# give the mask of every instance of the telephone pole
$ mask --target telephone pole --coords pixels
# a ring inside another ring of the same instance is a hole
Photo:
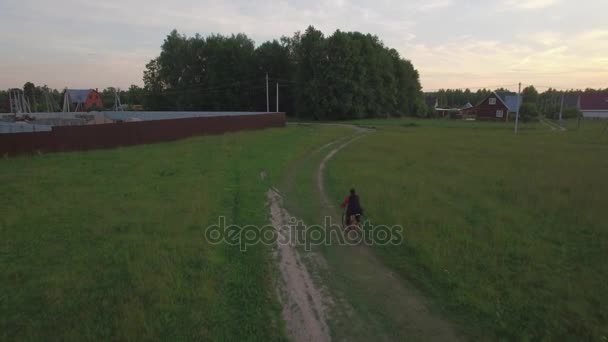
[[[269,92],[268,77],[268,73],[266,73],[266,96],[267,112],[270,112],[269,101]]]
[[[276,111],[278,114],[279,110],[279,84],[277,81],[276,86]]]
[[[564,100],[565,94],[565,90],[563,93],[562,91],[561,102],[559,117],[560,126],[564,125],[563,124],[562,120],[563,114]]]
[[[515,126],[514,131],[517,136],[518,132],[519,116],[521,104],[521,82],[519,83],[518,94],[518,99],[516,115]]]

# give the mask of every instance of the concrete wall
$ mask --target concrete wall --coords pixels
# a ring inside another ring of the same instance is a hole
[[[285,113],[265,113],[252,115],[213,116],[178,119],[170,119],[81,126],[61,126],[53,127],[52,131],[8,134],[0,134],[0,156],[4,155],[11,156],[26,153],[83,150],[87,150],[176,140],[192,136],[210,134],[217,134],[242,130],[249,130],[273,127],[284,127],[286,122]]]
[[[22,123],[0,122],[0,134],[22,133],[29,132],[51,131],[52,126],[48,125],[41,125]]]

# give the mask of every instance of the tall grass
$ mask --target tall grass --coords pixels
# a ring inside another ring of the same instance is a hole
[[[252,246],[243,254],[238,247],[208,244],[204,239],[204,228],[216,223],[220,215],[227,216],[227,223],[264,225],[268,223],[264,191],[281,176],[290,161],[344,133],[344,128],[290,128],[194,138],[178,142],[81,153],[64,153],[0,160],[0,268],[0,336],[2,340],[277,340],[285,338],[275,297],[273,269],[269,246]],[[261,170],[266,170],[268,177],[264,183],[260,179]]]
[[[491,336],[513,339],[571,340],[576,339],[602,340],[608,336],[608,262],[608,210],[608,134],[602,134],[602,124],[584,121],[582,128],[561,133],[551,132],[536,125],[526,125],[517,137],[509,126],[458,123],[449,127],[427,124],[401,126],[402,121],[392,121],[397,124],[383,126],[375,133],[352,144],[328,165],[328,188],[337,202],[351,186],[358,189],[368,216],[375,223],[404,225],[406,242],[400,246],[375,248],[383,260],[402,275],[414,281],[457,319]]]

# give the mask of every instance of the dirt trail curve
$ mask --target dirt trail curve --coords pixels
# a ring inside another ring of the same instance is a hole
[[[461,339],[451,324],[441,318],[430,310],[424,297],[404,280],[399,278],[376,257],[369,247],[362,245],[357,246],[336,246],[334,252],[340,253],[338,260],[342,260],[339,267],[347,272],[356,273],[348,275],[349,286],[355,287],[360,295],[377,299],[371,308],[367,303],[366,313],[354,313],[364,316],[357,320],[372,323],[375,317],[364,317],[367,315],[374,316],[373,312],[384,313],[383,318],[391,322],[381,322],[375,326],[387,327],[385,331],[375,332],[377,339],[388,340],[400,339],[415,340],[453,341]],[[341,219],[337,208],[329,198],[324,186],[324,171],[328,162],[340,151],[356,140],[366,136],[361,134],[336,146],[324,157],[319,166],[316,177],[316,183],[321,202],[326,209],[326,215],[331,215],[336,223]],[[364,133],[360,128],[358,133]]]
[[[304,262],[296,245],[278,242],[276,256],[282,281],[278,290],[283,309],[282,314],[286,324],[288,339],[295,341],[328,341],[332,339],[348,341],[382,340],[387,341],[401,340],[414,341],[453,341],[461,339],[452,326],[429,309],[426,300],[409,283],[397,276],[378,259],[368,246],[332,246],[305,254],[306,260],[314,259],[321,260],[322,268],[319,262]],[[363,138],[370,130],[353,126],[348,126],[356,130],[353,136],[339,138],[311,153],[311,157],[327,152],[315,170],[313,181],[319,201],[322,205],[321,216],[331,216],[336,223],[341,219],[337,208],[332,204],[324,186],[324,171],[328,162],[341,150],[357,140]],[[271,188],[266,195],[271,213],[271,220],[281,239],[293,235],[292,217],[284,208],[282,195],[276,190]],[[294,173],[287,180],[295,181]],[[299,172],[301,168],[296,165],[294,172]],[[304,163],[312,161],[308,158]]]

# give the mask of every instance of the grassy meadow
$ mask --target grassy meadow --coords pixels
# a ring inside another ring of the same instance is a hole
[[[285,337],[273,283],[275,279],[269,247],[255,245],[242,254],[237,247],[209,244],[204,239],[204,227],[217,223],[219,215],[227,216],[227,223],[263,225],[268,223],[265,192],[295,160],[349,130],[337,127],[318,128],[303,126],[194,138],[176,142],[107,150],[28,156],[0,160],[0,266],[2,270],[0,277],[0,340],[281,340]],[[266,181],[259,180],[262,169],[268,173]]]
[[[351,187],[358,188],[368,219],[377,224],[401,224],[405,229],[404,245],[374,248],[382,260],[404,277],[412,281],[457,321],[489,339],[504,338],[511,340],[606,340],[608,333],[608,215],[608,135],[603,122],[583,122],[579,130],[573,122],[566,126],[574,129],[562,133],[551,131],[539,124],[524,124],[518,137],[513,134],[512,125],[454,121],[371,120],[357,123],[378,128],[376,132],[353,143],[328,163],[327,187],[337,204]]]

